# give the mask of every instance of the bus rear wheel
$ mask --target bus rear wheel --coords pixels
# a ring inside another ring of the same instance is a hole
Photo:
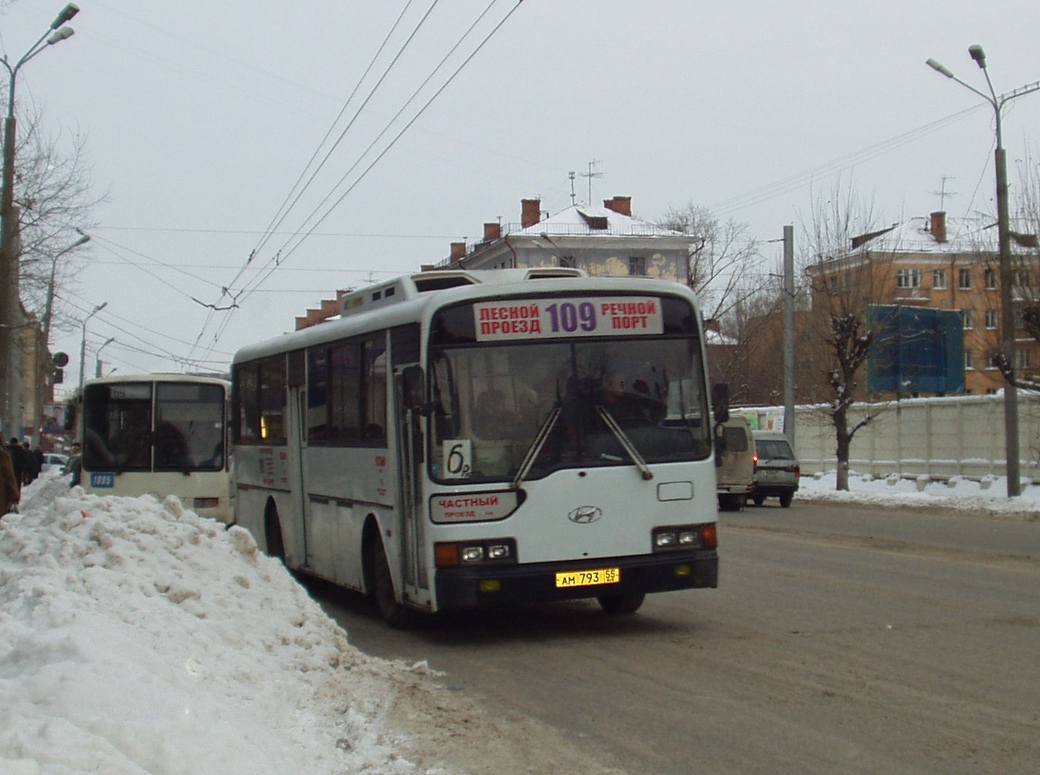
[[[367,543],[368,562],[372,572],[372,595],[381,616],[386,623],[393,628],[404,629],[414,625],[416,614],[397,601],[394,589],[392,575],[382,542],[378,535],[373,535]]]
[[[267,547],[267,554],[271,557],[280,560],[284,565],[285,559],[285,552],[283,539],[277,507],[272,503],[266,508],[265,519],[265,539]]]
[[[636,612],[641,606],[645,598],[645,593],[627,593],[629,594],[611,595],[606,595],[597,597],[598,602],[604,612],[610,614],[628,614]]]

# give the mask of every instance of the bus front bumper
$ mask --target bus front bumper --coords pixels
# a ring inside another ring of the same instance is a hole
[[[669,552],[635,557],[529,564],[440,568],[435,575],[437,608],[442,611],[528,603],[536,603],[641,593],[651,593],[696,588],[717,588],[718,558],[716,549],[685,552]],[[557,574],[577,575],[580,580],[583,571],[595,571],[616,568],[619,578],[618,582],[583,585],[557,586]]]

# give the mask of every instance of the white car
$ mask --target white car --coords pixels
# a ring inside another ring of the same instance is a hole
[[[67,464],[69,459],[67,455],[56,453],[44,453],[44,457],[42,466],[41,473],[45,473],[51,470],[56,470],[61,472]]]

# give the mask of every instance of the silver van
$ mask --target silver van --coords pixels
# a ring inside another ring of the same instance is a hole
[[[761,506],[767,497],[779,497],[780,507],[787,508],[791,505],[794,493],[798,490],[800,477],[800,465],[787,438],[783,433],[772,431],[754,431],[755,455],[754,485],[751,498],[755,506]]]
[[[737,511],[744,507],[753,490],[754,480],[754,448],[751,428],[747,419],[743,416],[732,414],[720,426],[721,436],[723,440],[722,453],[718,455],[716,473],[719,508],[725,511]]]

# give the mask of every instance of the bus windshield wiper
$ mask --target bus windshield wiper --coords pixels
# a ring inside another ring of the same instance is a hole
[[[514,488],[519,488],[528,473],[536,460],[549,435],[552,431],[561,413],[561,408],[557,405],[551,411],[540,428],[531,446],[528,450],[511,485]]]
[[[633,462],[641,470],[643,480],[649,480],[653,478],[653,474],[646,462],[630,439],[606,408],[597,404],[596,409],[601,418],[621,444]]]

